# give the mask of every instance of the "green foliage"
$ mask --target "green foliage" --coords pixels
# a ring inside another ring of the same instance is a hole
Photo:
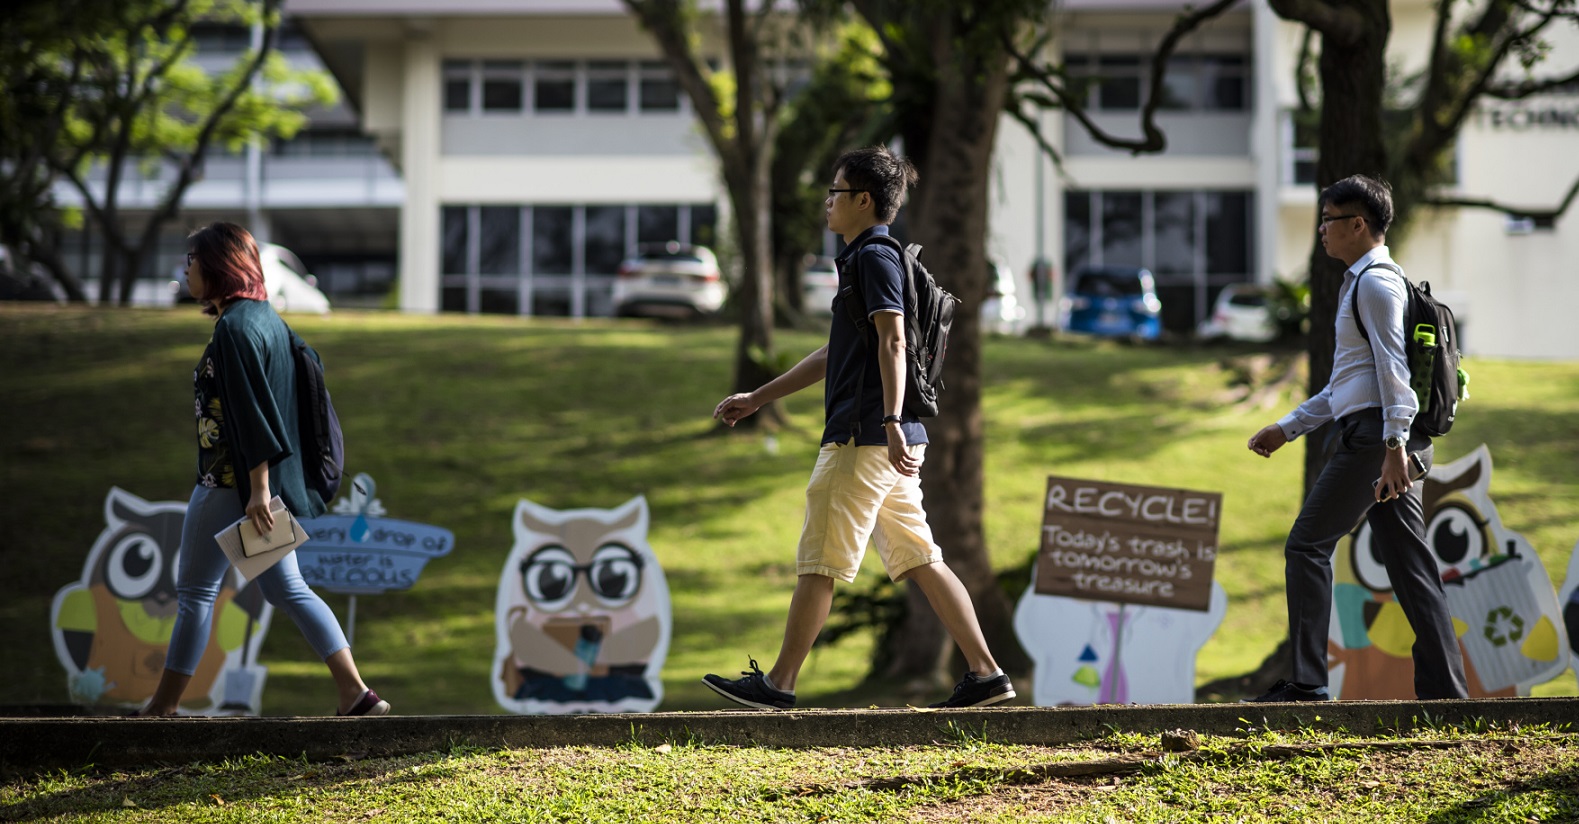
[[[1278,328],[1280,338],[1287,340],[1305,334],[1308,330],[1309,319],[1311,308],[1311,290],[1308,280],[1295,281],[1281,278],[1273,278],[1270,308]]]
[[[148,175],[167,164],[175,170],[149,225],[170,220],[189,186],[201,177],[201,160],[213,146],[237,153],[251,141],[291,137],[304,125],[306,108],[333,104],[337,90],[324,72],[294,69],[270,47],[280,19],[279,0],[192,0],[174,4],[156,0],[61,0],[55,3],[27,2],[0,26],[6,48],[1,62],[8,92],[0,120],[0,168],[10,170],[5,188],[8,208],[17,210],[0,228],[0,242],[42,245],[49,230],[65,224],[47,185],[13,185],[24,171],[33,183],[52,183],[57,175],[73,182],[86,201],[85,214],[114,253],[110,278],[136,269],[158,234],[128,228],[118,207],[120,171],[128,167]],[[199,64],[194,29],[200,24],[262,26],[266,52],[249,51],[221,71]],[[109,169],[102,185],[90,184],[88,177],[93,168]]]

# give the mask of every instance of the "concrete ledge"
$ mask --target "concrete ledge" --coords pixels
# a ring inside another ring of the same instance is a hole
[[[0,718],[0,766],[21,771],[55,768],[119,767],[212,761],[250,754],[326,759],[344,755],[383,756],[446,751],[454,747],[515,748],[680,743],[796,748],[819,747],[917,746],[971,738],[1006,744],[1068,745],[1118,732],[1150,734],[1183,727],[1204,734],[1233,736],[1269,730],[1294,731],[1304,729],[1372,734],[1440,726],[1545,725],[1565,727],[1579,721],[1579,698],[1518,698],[1423,702],[1339,702],[1291,704],[1114,705],[1072,708],[999,708],[938,711],[910,709],[685,712],[565,716],[395,716],[380,718]]]

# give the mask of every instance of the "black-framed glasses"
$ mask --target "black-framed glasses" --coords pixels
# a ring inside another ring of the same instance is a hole
[[[577,565],[575,556],[565,547],[558,545],[544,546],[535,551],[520,564],[520,571],[524,590],[530,601],[546,610],[557,610],[569,604],[576,592],[578,575],[584,578],[593,594],[607,606],[616,606],[629,602],[639,592],[642,578],[643,559],[633,548],[620,543],[607,543],[595,550],[589,563]]]
[[[831,197],[839,193],[849,193],[864,192],[868,190],[857,188],[829,188],[827,191]]]
[[[191,266],[195,259],[195,252],[188,252],[185,256],[186,264],[187,268]]]
[[[1365,216],[1360,214],[1344,214],[1340,215],[1321,216],[1319,220],[1319,225],[1324,225],[1333,221],[1351,218],[1358,218],[1365,220]]]

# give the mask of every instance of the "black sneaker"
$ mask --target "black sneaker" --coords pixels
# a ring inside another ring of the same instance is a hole
[[[999,703],[1016,697],[1016,693],[1007,675],[1001,673],[995,676],[984,678],[971,671],[967,671],[949,699],[929,705],[933,708],[962,708],[987,706]]]
[[[705,685],[727,699],[746,706],[763,709],[794,709],[796,698],[794,694],[776,689],[767,684],[765,676],[754,659],[750,659],[751,672],[742,671],[743,678],[731,680],[710,673],[702,679]]]
[[[1326,686],[1318,686],[1314,688],[1306,688],[1280,678],[1268,692],[1258,697],[1245,699],[1246,703],[1320,702],[1332,700]]]

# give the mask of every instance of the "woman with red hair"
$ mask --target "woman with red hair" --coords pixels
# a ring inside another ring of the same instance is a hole
[[[245,228],[220,221],[201,228],[190,236],[186,276],[191,293],[215,320],[213,335],[194,373],[198,445],[197,481],[183,523],[177,591],[177,616],[160,683],[139,716],[174,715],[210,637],[215,602],[230,564],[213,536],[245,515],[259,534],[269,533],[275,520],[269,503],[276,494],[299,519],[322,515],[326,504],[304,481],[298,425],[295,368],[289,331],[267,300],[257,244]],[[384,715],[391,708],[361,680],[342,627],[322,599],[307,586],[292,553],[257,577],[267,601],[288,614],[326,664],[338,688],[338,715]]]

